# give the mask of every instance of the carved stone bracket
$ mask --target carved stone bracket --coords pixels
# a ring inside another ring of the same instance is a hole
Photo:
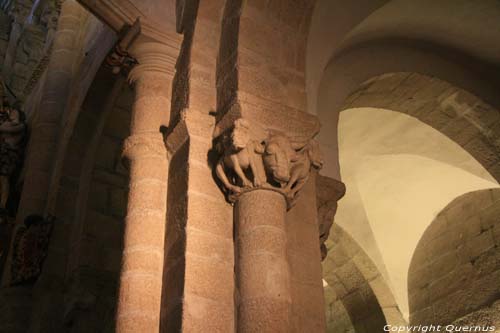
[[[345,194],[346,190],[345,184],[335,179],[325,176],[317,175],[316,180],[316,191],[317,213],[319,233],[319,238],[322,260],[326,259],[327,253],[327,249],[325,243],[329,236],[330,230],[334,222],[334,218],[337,210],[338,202]]]
[[[279,131],[263,128],[257,124],[243,118],[235,119],[233,126],[214,139],[216,148],[220,156],[215,168],[216,175],[223,185],[228,201],[235,202],[242,193],[258,189],[266,189],[275,191],[284,195],[289,208],[293,206],[301,189],[306,183],[312,170],[319,170],[323,163],[318,143],[313,139],[303,142],[294,142],[286,134]]]
[[[130,46],[134,41],[140,33],[141,29],[140,21],[138,18],[133,25],[125,29],[122,37],[115,46],[106,59],[106,64],[111,67],[111,69],[114,74],[118,74],[120,73],[126,76],[128,76],[131,70],[134,66],[138,64],[137,60],[129,54],[128,50]]]

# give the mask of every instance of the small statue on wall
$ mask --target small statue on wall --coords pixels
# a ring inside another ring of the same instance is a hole
[[[5,210],[11,189],[12,178],[20,166],[22,159],[24,143],[26,132],[25,116],[23,112],[17,108],[11,107],[4,97],[2,105],[0,109],[0,210]]]
[[[283,133],[270,130],[266,131],[256,124],[252,124],[246,119],[240,118],[235,121],[231,129],[218,137],[216,146],[220,156],[215,168],[215,173],[225,188],[229,202],[234,202],[241,193],[258,188],[266,188],[282,193],[286,199],[289,208],[294,205],[298,193],[306,183],[312,168],[320,169],[323,163],[318,143],[314,140],[304,143],[295,143]]]

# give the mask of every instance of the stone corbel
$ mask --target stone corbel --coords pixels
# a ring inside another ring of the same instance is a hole
[[[215,167],[216,174],[221,183],[229,201],[234,203],[242,193],[259,189],[268,189],[284,194],[289,209],[293,206],[302,188],[306,183],[312,171],[321,169],[323,162],[318,142],[311,138],[306,141],[295,141],[282,131],[274,129],[266,129],[257,123],[244,118],[238,118],[233,122],[232,126],[215,138],[215,147],[220,157]]]
[[[319,233],[319,238],[322,260],[326,259],[327,253],[327,249],[325,243],[329,236],[330,230],[334,222],[334,218],[337,210],[338,202],[345,194],[346,190],[345,184],[335,179],[325,176],[317,175],[316,180],[316,190],[317,214]]]
[[[122,37],[117,43],[106,59],[106,64],[111,67],[112,73],[117,74],[121,73],[127,77],[129,73],[133,66],[135,66],[138,62],[135,58],[131,56],[128,52],[129,48],[141,32],[141,26],[139,17],[132,26],[126,28]]]

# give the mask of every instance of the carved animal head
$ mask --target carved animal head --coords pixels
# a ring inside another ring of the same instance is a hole
[[[250,124],[244,119],[241,118],[235,121],[233,130],[231,134],[231,138],[232,144],[236,150],[244,149],[248,144],[251,138],[250,128]]]
[[[297,160],[298,157],[289,140],[285,135],[275,134],[269,137],[265,142],[265,150],[263,158],[266,167],[266,171],[272,176],[273,180],[283,185],[289,181],[290,177],[290,173],[291,163]]]
[[[322,168],[324,162],[322,153],[320,149],[319,143],[316,140],[312,139],[314,140],[310,140],[307,146],[307,151],[308,157],[311,162],[312,166],[318,169]]]

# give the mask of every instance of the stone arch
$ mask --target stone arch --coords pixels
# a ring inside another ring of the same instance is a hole
[[[359,107],[374,107],[391,110],[403,113],[418,119],[436,129],[460,145],[485,167],[495,179],[499,179],[500,159],[499,138],[500,132],[499,115],[496,109],[475,96],[440,79],[416,73],[402,72],[388,73],[374,77],[360,85],[343,103],[338,109],[343,110]],[[339,167],[336,160],[338,153],[336,145],[337,140],[335,131],[330,131],[325,134],[320,134],[322,141],[332,163],[327,165],[326,174],[339,174]]]
[[[123,234],[123,221],[126,210],[129,172],[121,162],[121,152],[124,139],[129,136],[130,114],[134,95],[132,89],[125,82],[125,77],[111,75],[110,70],[102,66],[97,73],[76,116],[74,129],[68,143],[67,150],[61,172],[61,183],[56,208],[56,215],[64,221],[72,221],[71,225],[66,225],[66,238],[63,243],[68,257],[64,279],[68,289],[65,293],[65,306],[68,310],[64,315],[64,325],[92,331],[99,328],[90,326],[100,322],[106,330],[112,330],[118,280],[121,265]],[[81,311],[79,304],[86,303],[85,313],[74,314]]]
[[[476,325],[498,325],[499,321],[493,322],[478,314],[489,306],[500,298],[500,289],[498,285],[500,278],[500,221],[498,217],[500,210],[500,189],[496,188],[466,193],[450,202],[437,216],[423,234],[413,255],[408,274],[408,287],[411,324],[450,324],[467,315],[465,322]]]
[[[392,292],[381,274],[375,265],[364,251],[349,234],[335,223],[332,228],[330,239],[327,241],[328,255],[323,264],[323,275],[326,282],[325,291],[328,327],[333,332],[348,328],[341,325],[351,325],[356,332],[364,332],[383,331],[383,326],[387,324],[392,325],[405,325],[406,323],[398,307]]]
[[[498,111],[475,96],[442,80],[421,74],[400,72],[402,73],[389,73],[375,77],[363,83],[346,101],[342,109],[361,107],[374,107],[398,111],[416,118],[441,132],[469,152],[496,180],[500,180],[500,115]]]

